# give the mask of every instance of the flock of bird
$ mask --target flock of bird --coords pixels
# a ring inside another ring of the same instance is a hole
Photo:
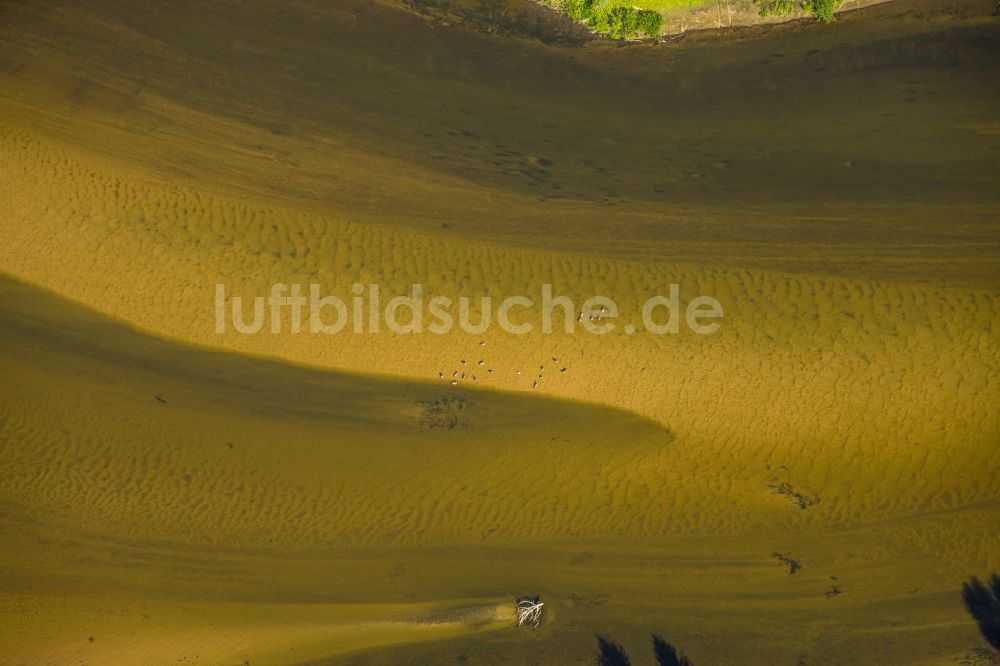
[[[443,371],[438,373],[439,378],[449,381],[450,385],[455,386],[462,382],[470,381],[474,384],[479,384],[480,377],[485,378],[494,374],[493,368],[486,366],[486,360],[481,358],[473,362],[462,357],[459,361],[460,368],[451,371],[450,375]],[[533,370],[526,374],[520,369],[515,370],[515,376],[526,376],[532,379],[532,388],[537,389],[544,378],[545,364],[539,364],[537,375]],[[567,371],[567,367],[559,367],[559,357],[552,356],[551,361],[556,367],[559,373],[564,375]],[[486,347],[486,341],[479,341],[479,347]]]

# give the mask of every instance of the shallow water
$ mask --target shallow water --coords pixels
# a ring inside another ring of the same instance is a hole
[[[477,239],[588,251],[606,256],[651,258],[888,278],[996,286],[997,154],[996,27],[982,2],[956,8],[926,0],[881,6],[844,17],[838,24],[692,37],[679,44],[566,48],[448,28],[377,5],[341,3],[336,7],[190,4],[166,10],[131,2],[106,3],[83,14],[38,3],[4,9],[8,45],[3,51],[7,115],[157,173],[227,190],[309,204],[341,216]]]
[[[0,231],[2,388],[0,516],[4,526],[1,660],[218,663],[589,663],[602,635],[648,663],[654,634],[680,647],[696,663],[957,663],[982,645],[958,595],[963,581],[996,565],[1000,457],[998,316],[997,25],[991,4],[914,0],[845,15],[835,26],[795,26],[707,35],[663,45],[559,47],[432,22],[385,4],[108,2],[98,7],[36,2],[0,8],[0,176],[7,194]],[[727,312],[719,336],[371,336],[216,335],[211,304],[216,282],[241,295],[263,294],[275,280],[343,286],[374,281],[401,292],[416,280],[449,297],[533,293],[543,281],[577,300],[604,292],[630,311],[672,282],[718,298]],[[541,595],[547,619],[536,633],[510,627],[514,597]],[[439,377],[482,355],[497,372],[457,389]],[[567,370],[533,388],[526,372],[557,357]]]

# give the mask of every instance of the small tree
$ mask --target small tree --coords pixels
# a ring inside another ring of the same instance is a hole
[[[841,4],[835,0],[806,0],[803,4],[803,8],[812,13],[818,21],[826,23],[831,23],[835,21],[834,11]]]
[[[651,38],[659,38],[662,33],[663,23],[663,18],[658,12],[644,9],[638,11],[637,21],[637,25],[639,32]]]
[[[587,19],[591,16],[593,9],[593,0],[563,0],[562,7],[564,12],[571,18],[578,21]]]

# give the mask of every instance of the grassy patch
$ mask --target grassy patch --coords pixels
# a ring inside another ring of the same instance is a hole
[[[687,7],[695,5],[702,5],[706,3],[706,0],[634,0],[633,4],[644,9],[657,11],[674,9],[680,7]]]
[[[761,17],[776,16],[784,16],[793,13],[797,7],[812,14],[819,22],[830,23],[835,21],[834,11],[840,6],[842,0],[754,0],[760,7],[759,13]]]
[[[792,13],[797,5],[790,0],[773,0],[775,1],[762,4],[759,13],[760,17],[777,16],[784,16]]]

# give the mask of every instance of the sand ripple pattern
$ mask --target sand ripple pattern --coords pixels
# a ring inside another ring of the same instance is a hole
[[[583,400],[623,408],[657,421],[676,438],[666,454],[632,449],[627,434],[609,435],[610,456],[599,474],[565,479],[538,470],[525,487],[570,481],[610,502],[589,518],[597,531],[616,525],[628,533],[743,531],[782,515],[789,523],[816,520],[837,524],[959,507],[998,498],[999,387],[998,303],[994,292],[701,266],[615,261],[571,253],[529,251],[399,232],[130,175],[111,164],[89,162],[20,131],[5,130],[3,176],[14,194],[0,252],[0,265],[11,273],[167,338],[322,367],[435,381],[477,350],[481,336],[304,335],[216,336],[211,305],[215,282],[227,283],[234,294],[263,294],[272,282],[315,282],[345,291],[352,282],[379,282],[384,292],[405,293],[411,282],[422,282],[427,291],[452,296],[535,294],[544,281],[573,298],[599,293],[615,298],[624,313],[636,313],[645,294],[664,293],[669,282],[682,284],[682,299],[703,293],[719,298],[727,313],[720,335],[488,335],[488,362],[495,372],[477,386]],[[435,493],[455,480],[429,481],[419,503],[392,508],[402,516],[394,523],[437,529],[446,521]],[[335,507],[360,490],[347,485],[292,502],[299,509],[349,514]],[[488,528],[500,515],[496,503],[461,507],[457,501],[447,511],[481,512],[448,518]],[[555,356],[568,372],[543,379],[536,390],[520,370],[542,366]],[[521,525],[513,534],[532,535],[538,508],[524,507],[503,519]],[[786,486],[820,501],[800,511],[792,497],[772,489]],[[573,512],[550,507],[545,515],[570,534]],[[252,493],[266,504],[281,484],[260,481]],[[647,503],[665,518],[645,522],[639,509]],[[360,542],[373,537],[361,526],[347,531]],[[188,483],[182,475],[164,482],[182,492]],[[558,454],[539,469],[559,469]]]

